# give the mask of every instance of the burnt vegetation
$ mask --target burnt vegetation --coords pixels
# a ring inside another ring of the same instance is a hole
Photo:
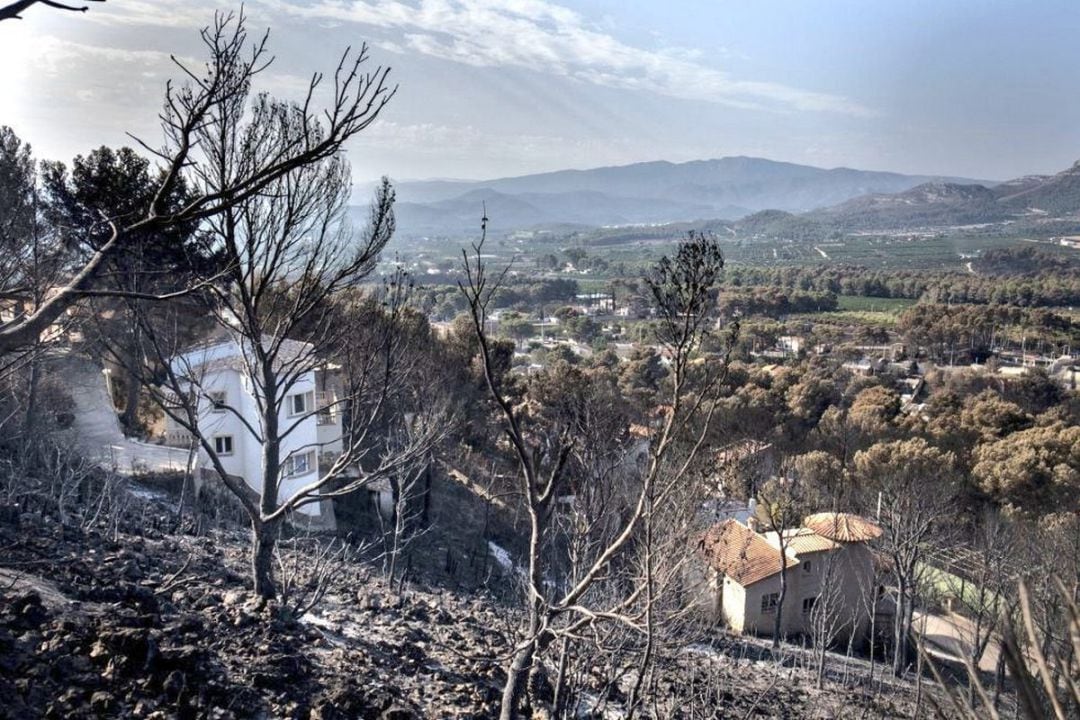
[[[347,207],[352,185],[344,146],[384,113],[397,88],[362,46],[312,82],[300,103],[250,91],[271,60],[266,35],[251,34],[245,16],[220,14],[201,34],[207,61],[165,88],[161,140],[93,150],[65,164],[39,161],[9,127],[0,136],[0,716],[193,718],[634,717],[1076,717],[1080,707],[1080,403],[1076,387],[1080,277],[1072,257],[1025,247],[986,251],[964,272],[885,271],[853,265],[757,267],[731,264],[716,233],[695,229],[669,236],[663,256],[628,271],[577,245],[539,256],[528,272],[510,259],[482,216],[472,243],[423,282],[408,264],[385,262],[396,228],[394,187],[384,179],[359,222]],[[726,521],[778,562],[778,592],[760,599],[771,622],[739,634],[716,605],[730,576],[716,573],[707,548]],[[841,561],[819,560],[820,590],[801,597],[796,556],[807,541],[832,549],[858,545],[869,571],[850,581]],[[814,234],[813,219],[775,211],[751,215],[740,227]],[[980,205],[1006,202],[985,189],[960,191],[950,185],[915,188]],[[807,530],[814,517],[847,518],[862,537]],[[885,309],[844,307],[851,297],[911,301]],[[250,447],[249,478],[235,471]],[[0,7],[0,20],[30,5]]]

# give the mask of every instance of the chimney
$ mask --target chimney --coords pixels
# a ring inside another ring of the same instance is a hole
[[[758,520],[756,516],[756,498],[751,497],[747,503],[748,516],[746,521],[746,525],[751,531],[756,532],[758,531]]]

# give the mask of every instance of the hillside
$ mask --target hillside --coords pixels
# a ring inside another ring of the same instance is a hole
[[[456,198],[429,203],[399,202],[394,209],[403,232],[424,232],[432,234],[454,234],[475,231],[485,208],[494,228],[504,230],[561,224],[595,225],[598,218],[604,218],[604,224],[667,223],[682,217],[695,218],[709,216],[712,207],[704,204],[683,203],[652,198],[621,197],[590,190],[578,192],[510,194],[485,187],[469,191]]]
[[[1014,192],[1000,196],[999,202],[1014,212],[1033,211],[1040,211],[1052,216],[1080,212],[1080,160],[1070,168],[1052,176],[1026,179],[1023,183],[1018,182],[1010,187]]]
[[[837,204],[867,194],[900,192],[927,182],[974,183],[963,178],[937,178],[839,168],[827,169],[748,157],[728,157],[683,163],[653,162],[585,170],[570,170],[485,181],[444,181],[402,182],[397,186],[399,227],[403,233],[450,234],[475,227],[486,202],[489,217],[502,228],[513,229],[554,222],[567,222],[596,226],[641,223],[667,223],[717,217],[737,218],[766,209],[802,212]]]
[[[833,229],[850,230],[862,230],[945,225],[959,225],[1000,221],[1010,216],[1009,209],[997,201],[993,192],[984,186],[934,182],[922,184],[904,192],[893,194],[875,194],[853,199],[823,211],[811,213],[810,217]]]
[[[353,561],[337,567],[322,603],[301,617],[290,616],[283,605],[261,601],[246,588],[247,532],[239,526],[176,532],[175,499],[135,485],[122,511],[100,524],[62,528],[50,512],[22,513],[0,504],[0,544],[5,550],[5,565],[0,574],[0,718],[170,717],[406,720],[425,718],[483,718],[496,716],[503,677],[500,659],[512,642],[506,631],[511,610],[485,587],[440,586],[424,580],[391,586],[380,578],[377,565]],[[862,686],[866,663],[837,656],[824,690],[815,689],[813,673],[796,649],[781,664],[767,658],[766,643],[718,635],[661,662],[671,696],[688,698],[685,707],[665,706],[665,717],[703,717],[706,712],[738,717],[840,717],[854,710],[871,717],[911,717],[912,683],[879,678],[870,689]],[[624,692],[598,671],[597,676],[576,678],[583,690],[577,716],[584,717],[599,703],[616,713]],[[491,588],[509,583],[494,563]],[[302,550],[297,567],[311,567],[318,561]]]
[[[480,186],[460,180],[402,184],[397,211],[402,234],[457,235],[474,231],[485,208],[497,232],[562,224],[579,228],[632,225],[720,227],[735,237],[781,237],[788,240],[820,240],[833,234],[864,231],[891,231],[1016,222],[1040,235],[1069,233],[1073,214],[1080,213],[1080,161],[1060,174],[1026,176],[996,184],[959,179],[938,179],[842,169],[828,170],[752,158],[726,158],[680,164],[650,163],[585,171],[567,171],[491,181]]]

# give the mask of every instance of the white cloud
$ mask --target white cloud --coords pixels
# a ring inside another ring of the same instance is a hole
[[[499,132],[469,124],[453,126],[435,123],[400,123],[388,120],[381,120],[351,143],[350,154],[358,162],[357,177],[363,177],[372,167],[368,161],[375,152],[381,157],[395,157],[410,169],[397,172],[399,180],[414,177],[431,177],[430,168],[438,163],[456,177],[490,178],[495,176],[520,174],[523,167],[536,172],[564,169],[576,159],[579,165],[583,157],[595,164],[622,164],[642,159],[633,139],[616,134],[597,138],[580,138],[564,134],[520,133]]]
[[[589,25],[577,12],[545,0],[419,0],[415,5],[397,0],[374,2],[366,0],[321,0],[310,6],[300,6],[278,0],[266,0],[265,6],[306,17],[362,24],[400,32],[402,37],[391,43],[395,49],[401,44],[416,52],[474,66],[510,66],[566,77],[599,85],[643,90],[671,97],[707,101],[735,107],[791,111],[820,111],[862,116],[875,113],[849,98],[805,90],[778,83],[737,80],[728,73],[705,64],[697,51],[677,48],[654,50],[631,46]]]
[[[224,12],[235,12],[239,6],[237,3],[212,0],[208,2],[192,2],[188,0],[123,0],[119,2],[109,2],[86,14],[87,19],[106,26],[123,25],[166,28],[191,29],[206,26],[212,18],[214,9]],[[245,12],[251,18],[251,12]]]

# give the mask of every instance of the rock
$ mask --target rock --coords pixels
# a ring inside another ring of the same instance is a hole
[[[417,716],[411,711],[403,707],[395,705],[382,712],[379,716],[380,720],[414,720]]]
[[[166,669],[192,672],[198,669],[204,654],[203,650],[193,645],[186,645],[176,648],[165,648],[160,651],[160,665]]]
[[[166,678],[163,684],[163,690],[166,696],[170,701],[176,703],[186,687],[186,677],[184,673],[179,670],[173,670]]]
[[[231,607],[243,605],[249,598],[249,594],[246,590],[234,589],[226,592],[223,597],[222,602],[225,606]]]
[[[31,591],[16,598],[11,604],[11,608],[18,618],[17,622],[20,626],[26,628],[38,628],[48,620],[49,616],[48,611],[44,608],[40,595],[35,591]]]
[[[158,705],[158,704],[155,700],[148,698],[141,698],[136,703],[134,709],[134,715],[137,717],[149,717],[154,712]]]
[[[251,596],[243,604],[241,608],[242,611],[251,615],[262,615],[267,608],[267,600],[264,598],[256,596]]]
[[[424,605],[414,605],[406,612],[406,617],[412,620],[425,623],[430,621],[430,616],[427,609]]]
[[[116,701],[115,697],[112,693],[105,691],[97,691],[92,694],[90,701],[90,706],[93,711],[100,715],[106,713],[112,708]]]
[[[266,672],[260,671],[254,673],[252,677],[252,683],[255,687],[267,690],[279,687],[287,679],[274,672]]]

